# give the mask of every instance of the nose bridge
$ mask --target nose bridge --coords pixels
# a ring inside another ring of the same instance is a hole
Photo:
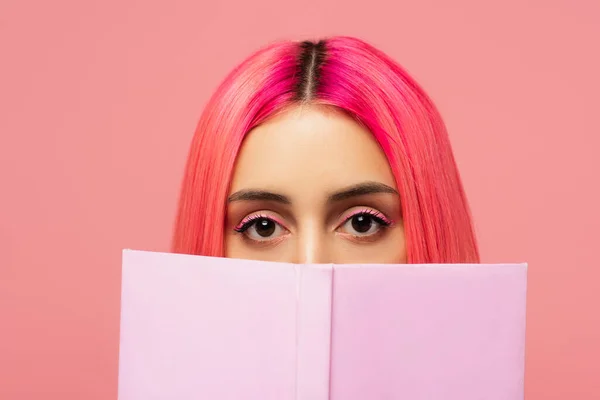
[[[324,230],[315,220],[304,222],[298,238],[297,245],[298,263],[309,263],[313,264],[318,263],[330,263],[329,257],[330,258],[327,242],[328,243]]]

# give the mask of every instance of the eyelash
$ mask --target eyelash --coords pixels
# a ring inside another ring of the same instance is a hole
[[[285,228],[284,224],[279,221],[273,217],[262,214],[256,214],[249,216],[245,217],[234,229],[237,233],[243,233],[247,230],[253,225],[255,221],[262,219],[270,220],[280,225]]]
[[[366,209],[354,212],[347,216],[339,226],[343,226],[345,224],[353,218],[359,215],[368,215],[383,227],[387,227],[391,226],[393,222],[386,217],[380,212],[372,209]]]

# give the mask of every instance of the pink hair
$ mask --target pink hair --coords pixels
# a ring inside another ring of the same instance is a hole
[[[396,63],[385,54],[361,40],[349,37],[334,37],[318,43],[280,42],[257,51],[232,71],[209,101],[201,117],[192,142],[183,182],[172,247],[173,252],[211,256],[224,256],[224,224],[209,224],[206,217],[216,221],[225,221],[229,185],[237,155],[244,137],[250,130],[278,112],[301,102],[331,106],[344,111],[370,130],[386,155],[394,175],[401,199],[407,250],[408,263],[448,263],[479,262],[479,254],[468,205],[445,126],[434,104],[416,82]]]

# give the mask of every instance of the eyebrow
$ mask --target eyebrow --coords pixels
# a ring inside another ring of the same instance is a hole
[[[393,188],[380,182],[363,182],[343,189],[332,194],[328,198],[328,203],[332,203],[341,201],[356,197],[372,194],[387,193],[398,195],[398,192]],[[245,201],[272,201],[288,205],[292,203],[288,196],[259,189],[244,189],[231,194],[228,199],[228,202]]]
[[[284,204],[291,204],[290,200],[287,196],[263,190],[253,189],[245,189],[236,192],[229,196],[228,202],[245,201],[271,201],[278,202]]]
[[[329,196],[328,201],[329,203],[342,201],[351,198],[366,195],[373,194],[388,193],[398,195],[398,192],[393,188],[389,186],[382,183],[376,182],[363,182],[343,189],[334,193]]]

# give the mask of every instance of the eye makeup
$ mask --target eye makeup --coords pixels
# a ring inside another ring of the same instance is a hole
[[[264,219],[270,220],[279,225],[284,229],[288,230],[285,225],[282,221],[275,217],[262,213],[254,213],[256,214],[251,214],[243,218],[241,222],[234,227],[234,230],[239,233],[242,233],[248,230],[256,221]]]
[[[341,226],[346,223],[353,218],[360,215],[367,215],[371,218],[376,222],[383,226],[387,227],[393,225],[394,221],[388,218],[382,213],[374,209],[369,208],[360,209],[354,210],[342,218],[342,222],[339,225]]]

